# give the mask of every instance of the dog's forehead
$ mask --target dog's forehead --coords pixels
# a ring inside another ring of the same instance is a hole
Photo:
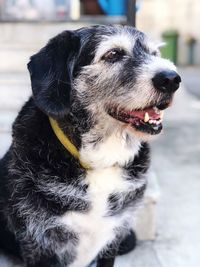
[[[101,40],[97,46],[96,49],[95,61],[102,57],[106,52],[114,48],[120,48],[124,50],[131,55],[133,51],[134,47],[136,50],[138,46],[135,44],[140,44],[144,49],[152,51],[157,49],[156,45],[142,32],[139,31],[134,28],[128,27],[120,27],[111,32],[102,33],[104,32],[98,32],[98,35],[102,34],[101,35]]]
[[[134,51],[136,51],[135,55],[139,55],[142,51],[146,53],[151,52],[158,50],[158,45],[156,45],[142,32],[133,27],[127,26],[99,25],[94,26],[82,28],[76,31],[79,37],[81,46],[79,52],[78,56],[77,56],[75,65],[76,73],[83,67],[89,65],[93,62],[94,63],[98,63],[101,59],[104,54],[110,50],[115,48],[119,48],[125,50],[126,54],[132,56]]]

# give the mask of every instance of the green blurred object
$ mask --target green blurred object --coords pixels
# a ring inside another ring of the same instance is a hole
[[[187,37],[186,42],[188,50],[188,59],[187,63],[190,65],[194,65],[195,60],[194,55],[195,57],[195,49],[196,39],[192,36],[188,36],[188,39]]]
[[[168,30],[170,31],[166,31],[162,34],[162,38],[165,43],[165,46],[164,46],[160,49],[162,57],[165,58],[166,58],[172,61],[176,64],[177,64],[177,55],[178,37],[179,35],[177,31],[175,30]]]

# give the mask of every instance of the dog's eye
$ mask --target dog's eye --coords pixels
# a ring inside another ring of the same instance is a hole
[[[121,59],[123,58],[121,57],[123,57],[125,53],[124,54],[124,50],[120,49],[113,49],[107,52],[107,53],[103,55],[102,60],[104,60],[108,62],[113,63]]]

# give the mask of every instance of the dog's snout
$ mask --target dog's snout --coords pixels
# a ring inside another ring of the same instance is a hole
[[[179,76],[177,72],[170,70],[166,70],[168,71],[163,71],[158,73],[154,76],[152,80],[153,82],[154,87],[158,90],[164,93],[174,93],[179,87],[181,81],[181,77]]]

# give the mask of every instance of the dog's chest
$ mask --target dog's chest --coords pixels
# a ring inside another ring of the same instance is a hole
[[[79,265],[84,259],[86,266],[94,258],[96,257],[100,250],[104,247],[115,238],[115,230],[123,224],[127,219],[127,215],[122,214],[117,216],[109,216],[109,197],[112,193],[117,192],[126,192],[129,188],[130,184],[124,179],[122,169],[118,166],[113,166],[108,168],[96,170],[88,171],[86,178],[86,180],[89,185],[87,197],[89,202],[91,203],[91,207],[89,211],[84,213],[75,212],[67,213],[62,218],[62,222],[68,227],[69,227],[77,233],[79,237],[79,240],[77,248],[77,258],[74,263],[70,266],[77,267],[81,265]]]
[[[140,148],[140,141],[132,138],[125,131],[121,133],[122,132],[116,132],[115,131],[107,138],[102,142],[95,146],[87,140],[90,138],[86,138],[86,144],[81,148],[80,152],[80,156],[82,161],[88,163],[88,165],[95,169],[106,168],[112,166],[116,164],[122,166],[129,162],[133,160],[135,155],[137,154]]]

